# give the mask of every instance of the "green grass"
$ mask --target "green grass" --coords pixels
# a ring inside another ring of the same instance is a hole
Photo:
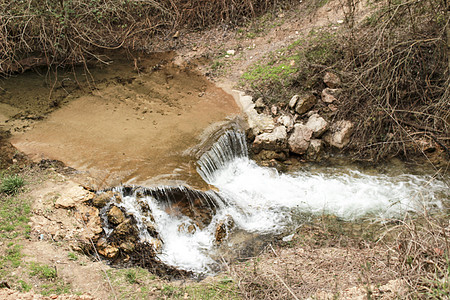
[[[0,193],[4,193],[10,195],[16,194],[24,185],[25,184],[24,179],[20,176],[16,174],[12,174],[14,175],[7,175],[2,178],[1,179],[0,189]]]
[[[255,97],[264,97],[269,102],[275,103],[281,101],[286,102],[295,94],[312,89],[317,89],[322,83],[316,69],[318,65],[324,65],[328,66],[332,65],[339,60],[340,54],[335,33],[324,30],[312,31],[307,36],[303,36],[286,47],[278,49],[270,53],[252,65],[248,69],[241,77],[240,83],[242,87],[249,89],[253,92]]]
[[[45,264],[41,264],[32,262],[29,268],[30,268],[30,274],[31,276],[35,276],[41,279],[45,279],[50,280],[57,278],[57,273],[56,268],[50,266]]]

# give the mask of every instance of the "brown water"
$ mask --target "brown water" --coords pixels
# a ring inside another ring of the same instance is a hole
[[[122,183],[146,185],[185,183],[195,187],[202,187],[203,183],[196,172],[195,159],[189,150],[199,143],[202,133],[214,127],[219,127],[227,120],[237,115],[239,110],[232,96],[222,90],[194,71],[171,63],[171,55],[162,53],[159,59],[157,54],[149,58],[136,60],[140,71],[136,71],[134,62],[124,59],[117,60],[109,67],[101,69],[91,69],[91,73],[96,82],[96,89],[88,93],[69,93],[64,100],[68,103],[48,115],[45,120],[35,124],[32,129],[22,132],[14,132],[11,141],[16,148],[24,152],[37,161],[43,159],[55,159],[87,174],[88,184],[97,189]]]

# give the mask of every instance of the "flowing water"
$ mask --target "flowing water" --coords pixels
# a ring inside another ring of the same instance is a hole
[[[295,216],[299,214],[332,214],[346,220],[353,220],[365,217],[381,220],[402,216],[409,212],[417,212],[442,208],[442,200],[449,196],[445,183],[433,179],[429,176],[409,175],[372,175],[356,170],[329,168],[313,171],[298,171],[283,175],[274,169],[259,166],[248,157],[245,137],[241,132],[227,131],[198,161],[198,172],[204,180],[216,190],[202,192],[183,187],[133,188],[117,188],[124,198],[119,205],[134,216],[141,231],[141,240],[152,240],[143,225],[153,219],[159,236],[163,242],[162,250],[158,257],[164,263],[182,269],[205,274],[214,272],[218,264],[215,259],[221,255],[216,241],[218,228],[224,223],[228,237],[224,242],[228,247],[235,248],[241,245],[232,235],[244,233],[262,235],[283,233],[287,227],[295,223]],[[142,213],[145,206],[150,208],[152,216]]]

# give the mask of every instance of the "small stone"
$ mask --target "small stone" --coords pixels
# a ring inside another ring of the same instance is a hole
[[[227,50],[226,54],[227,53],[229,55],[235,55],[235,50]]]
[[[341,91],[340,89],[336,89],[326,88],[322,91],[321,96],[321,98],[323,102],[327,103],[331,103],[337,101],[337,98]]]
[[[339,77],[335,74],[330,72],[327,72],[324,76],[324,82],[327,86],[328,87],[333,89],[337,88],[341,85],[341,81]]]
[[[266,106],[263,100],[263,98],[258,98],[255,102],[255,109],[259,110],[260,109],[264,109]]]
[[[272,105],[271,108],[271,112],[272,116],[276,116],[278,113],[278,107],[276,105]]]
[[[289,102],[288,106],[290,109],[294,109],[296,105],[299,98],[299,95],[294,95]]]
[[[54,208],[65,208],[63,209],[74,208],[75,206],[75,202],[72,198],[66,197],[59,197],[56,201],[54,206],[56,207]]]
[[[114,231],[114,234],[118,236],[125,236],[130,237],[135,231],[132,224],[130,219],[126,219],[126,220],[122,222],[118,225]]]
[[[300,96],[295,107],[295,111],[299,114],[303,114],[307,112],[317,103],[317,99],[314,95],[310,94],[308,94],[301,97]]]
[[[217,244],[220,244],[226,237],[228,233],[234,225],[234,221],[232,217],[229,215],[227,215],[224,220],[221,220],[216,227],[215,236],[215,240]]]
[[[134,244],[130,242],[125,242],[121,243],[119,247],[126,252],[133,252],[135,248]]]
[[[125,221],[125,217],[123,213],[118,207],[114,206],[112,206],[109,211],[107,215],[108,217],[108,221],[114,225],[118,225],[124,222]]]

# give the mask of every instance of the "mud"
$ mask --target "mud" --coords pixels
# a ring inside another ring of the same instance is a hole
[[[202,187],[202,182],[195,170],[195,158],[185,154],[198,143],[202,132],[208,128],[221,126],[223,121],[239,113],[233,98],[188,66],[181,67],[172,63],[173,53],[161,53],[129,59],[130,58],[116,58],[108,67],[91,69],[90,73],[96,84],[92,91],[82,92],[75,88],[64,97],[56,99],[59,109],[46,116],[48,112],[54,110],[52,106],[56,94],[44,100],[37,96],[32,100],[22,103],[19,99],[28,99],[31,93],[30,89],[26,89],[21,96],[2,98],[1,102],[23,112],[19,115],[9,116],[1,125],[12,133],[11,143],[18,149],[36,161],[43,159],[58,160],[82,173],[83,185],[99,189],[126,183],[150,186],[163,183],[170,184],[186,183],[192,186]],[[71,80],[67,79],[56,84],[64,91]],[[15,78],[10,78],[7,83],[13,87]],[[42,118],[46,119],[34,125],[35,120]],[[23,92],[17,89],[18,94]]]

